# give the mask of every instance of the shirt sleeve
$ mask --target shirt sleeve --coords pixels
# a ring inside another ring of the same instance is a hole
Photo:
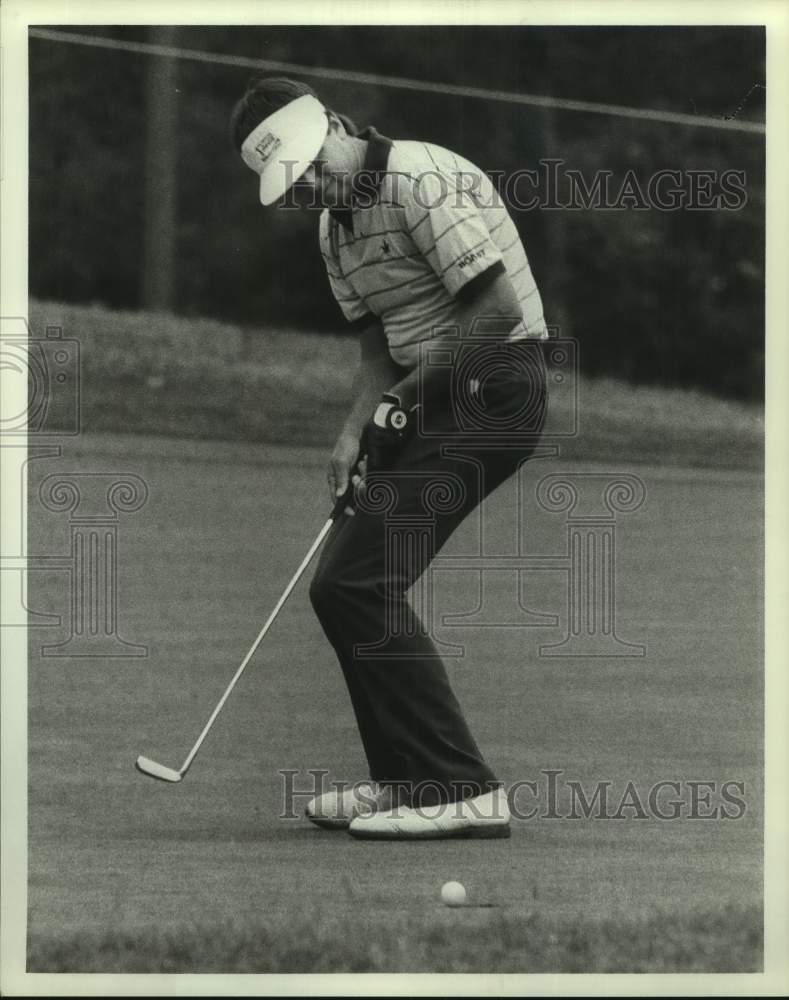
[[[332,249],[329,229],[330,225],[328,219],[321,221],[320,240],[321,250],[332,294],[339,305],[344,317],[355,327],[364,327],[376,318],[363,300],[343,275],[339,262]]]
[[[501,251],[492,238],[471,194],[463,189],[458,190],[452,177],[437,171],[426,171],[400,187],[404,203],[406,224],[411,238],[451,295],[455,297],[468,283],[497,265],[495,273],[503,268]]]

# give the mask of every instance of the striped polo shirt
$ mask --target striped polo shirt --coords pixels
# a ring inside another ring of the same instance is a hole
[[[500,272],[507,271],[523,311],[523,321],[510,333],[510,339],[548,337],[541,299],[520,237],[496,189],[482,170],[466,159],[434,144],[416,141],[389,140],[370,127],[358,136],[369,141],[364,167],[356,179],[351,209],[324,209],[320,218],[320,245],[333,293],[346,319],[360,328],[380,318],[393,361],[410,369],[419,362],[419,342],[435,337],[435,328],[453,324],[458,302],[468,301]]]

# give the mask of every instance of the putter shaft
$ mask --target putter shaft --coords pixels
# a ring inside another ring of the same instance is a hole
[[[198,738],[181,767],[177,772],[145,757],[138,757],[136,764],[138,770],[152,777],[171,782],[179,781],[187,772],[216,719],[248,664],[317,550],[327,535],[335,519],[344,508],[345,500],[341,498],[300,564],[237,670],[210,716]]]

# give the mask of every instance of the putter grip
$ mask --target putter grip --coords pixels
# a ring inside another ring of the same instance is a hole
[[[331,520],[336,520],[343,512],[346,506],[353,506],[354,498],[354,487],[350,482],[344,493],[338,498],[330,515]]]

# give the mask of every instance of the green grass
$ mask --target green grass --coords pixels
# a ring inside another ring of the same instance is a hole
[[[323,445],[331,445],[348,407],[358,350],[353,338],[267,328],[245,329],[214,321],[33,301],[29,304],[31,329],[42,337],[47,326],[62,326],[64,336],[79,340],[82,360],[82,426],[85,430],[169,435],[179,437]],[[579,434],[562,442],[562,456],[573,459],[719,467],[762,468],[763,410],[757,405],[725,400],[692,390],[635,387],[609,379],[580,380],[578,394]]]
[[[742,780],[748,809],[739,821],[518,820],[509,840],[379,844],[325,834],[301,819],[283,820],[280,769],[299,769],[298,789],[309,787],[305,768],[327,768],[332,779],[354,780],[367,774],[342,674],[300,584],[227,704],[186,781],[175,787],[141,777],[132,764],[140,752],[170,765],[180,763],[326,514],[322,451],[269,445],[259,448],[99,434],[73,443],[61,458],[30,462],[29,552],[54,554],[69,551],[68,518],[38,503],[40,482],[53,471],[134,472],[150,486],[149,502],[119,523],[119,631],[124,640],[149,644],[149,656],[139,659],[43,657],[39,647],[68,637],[69,577],[59,570],[30,573],[28,606],[63,616],[63,625],[31,629],[28,680],[29,927],[31,968],[89,970],[452,970],[506,971],[632,969],[745,971],[757,966],[763,877],[763,697],[760,610],[755,588],[762,557],[758,475],[640,468],[649,495],[643,507],[617,520],[617,635],[648,646],[643,659],[540,657],[539,644],[559,642],[566,629],[566,581],[562,574],[527,575],[523,601],[533,611],[560,615],[556,627],[442,627],[440,616],[475,609],[478,583],[466,573],[437,573],[433,621],[442,640],[464,644],[466,656],[447,659],[447,671],[482,751],[508,786],[553,766],[588,788],[605,779],[619,792],[632,779],[642,794],[658,780]],[[533,488],[552,466],[535,462],[525,468],[524,511],[528,552],[565,552],[566,517],[537,510]],[[504,486],[484,503],[485,541],[491,552],[509,552],[514,533],[512,491]],[[510,576],[491,573],[485,607],[500,621],[522,621]],[[438,905],[440,886],[449,879],[462,880],[472,900],[496,902],[496,908],[453,911]],[[447,555],[476,552],[478,526],[470,519],[449,539]]]
[[[34,937],[29,948],[28,970],[35,972],[239,973],[428,972],[440,973],[637,972],[758,972],[762,966],[762,919],[759,909],[731,907],[682,915],[662,913],[643,918],[553,920],[537,913],[516,915],[495,909],[444,910],[437,906],[420,914],[365,914],[349,921],[316,921],[303,912],[290,921],[261,919],[259,923],[232,923],[176,929],[82,934],[65,937]]]

